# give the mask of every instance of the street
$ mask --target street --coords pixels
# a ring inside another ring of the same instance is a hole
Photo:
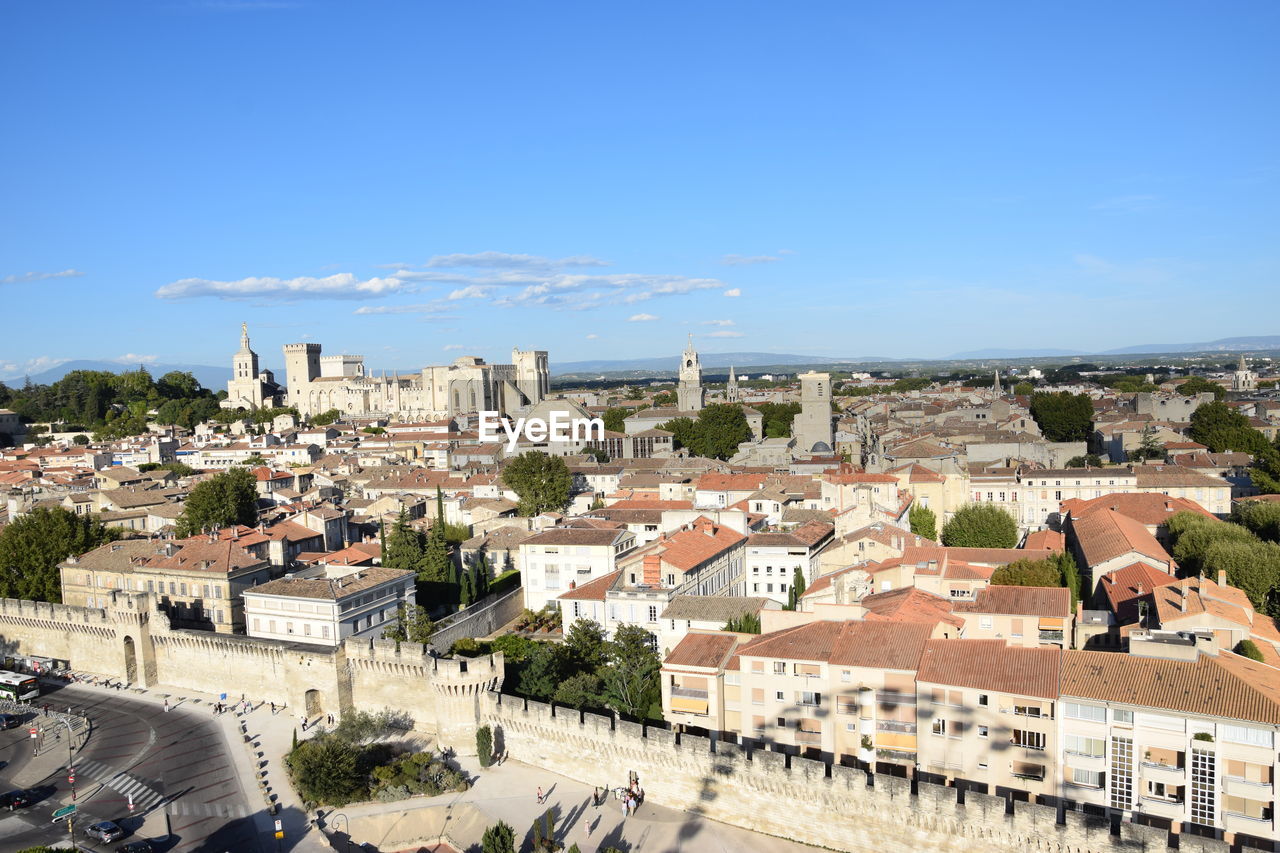
[[[113,850],[124,842],[145,839],[164,851],[253,851],[258,849],[250,802],[238,778],[232,755],[207,705],[177,704],[168,712],[153,702],[140,701],[127,692],[45,684],[45,693],[37,700],[61,711],[86,712],[94,724],[91,736],[75,757],[77,818],[74,827],[75,840],[86,850]],[[40,844],[55,845],[69,841],[65,824],[51,824],[52,811],[71,801],[65,746],[32,759],[32,743],[26,724],[0,733],[0,792],[22,787],[36,789],[38,799],[26,808],[0,814],[0,851],[12,851]],[[94,842],[84,834],[84,828],[101,820],[111,820],[130,832],[124,839],[108,843]]]

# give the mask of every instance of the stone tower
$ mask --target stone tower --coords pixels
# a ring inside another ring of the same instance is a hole
[[[831,405],[831,374],[810,372],[800,375],[801,395],[801,412],[794,417],[793,434],[796,438],[796,450],[801,453],[832,454],[834,441]]]
[[[1232,391],[1239,392],[1251,392],[1257,390],[1257,374],[1249,370],[1244,355],[1241,353],[1232,381]]]
[[[736,403],[740,402],[740,393],[734,369],[731,365],[728,382],[726,387],[725,400],[729,403]]]
[[[677,408],[681,411],[697,412],[705,407],[704,392],[701,382],[701,370],[699,356],[694,348],[691,332],[687,346],[682,356],[679,372],[679,381],[677,393]]]
[[[289,404],[296,407],[304,417],[314,413],[309,410],[307,396],[308,386],[321,375],[320,359],[321,345],[313,343],[285,344],[283,348],[284,355]]]
[[[994,372],[993,390],[993,394],[996,398],[1002,396],[1002,390],[999,370]]]
[[[517,386],[530,405],[538,403],[550,396],[549,369],[548,351],[539,350],[523,351],[513,347],[512,354],[512,363],[515,369]]]
[[[246,324],[242,322],[242,331],[239,348],[233,357],[233,378],[227,383],[228,399],[235,405],[251,409],[261,408],[264,404],[263,393],[263,385],[259,372],[258,356],[251,348]]]

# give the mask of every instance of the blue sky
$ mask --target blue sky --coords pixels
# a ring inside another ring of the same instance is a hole
[[[936,356],[983,347],[1092,349],[1275,332],[1280,264],[1280,53],[1274,49],[1280,6],[1270,2],[1200,3],[691,3],[195,2],[9,2],[0,6],[0,297],[10,319],[0,349],[0,378],[73,357],[227,364],[245,319],[266,365],[280,368],[283,342],[317,340],[330,352],[363,352],[372,368],[442,363],[463,352],[503,360],[512,346],[550,349],[553,362],[677,353],[690,331],[704,351],[780,351],[832,356]]]

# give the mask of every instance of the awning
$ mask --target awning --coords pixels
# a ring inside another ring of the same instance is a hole
[[[708,711],[708,700],[702,699],[695,699],[673,696],[671,700],[671,710],[675,712],[689,713],[700,715],[706,715]]]
[[[915,751],[917,747],[917,738],[915,734],[883,732],[877,732],[875,739],[875,746],[881,748]]]
[[[1065,618],[1056,618],[1044,617],[1039,619],[1039,630],[1063,630],[1065,627]]]
[[[1020,762],[1013,762],[1012,767],[1012,775],[1023,778],[1038,780],[1042,780],[1045,775],[1045,768],[1043,765]]]

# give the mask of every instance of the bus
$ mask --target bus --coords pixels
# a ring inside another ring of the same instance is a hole
[[[14,701],[35,699],[40,693],[40,686],[38,678],[33,676],[4,671],[0,671],[0,698],[6,698]]]

